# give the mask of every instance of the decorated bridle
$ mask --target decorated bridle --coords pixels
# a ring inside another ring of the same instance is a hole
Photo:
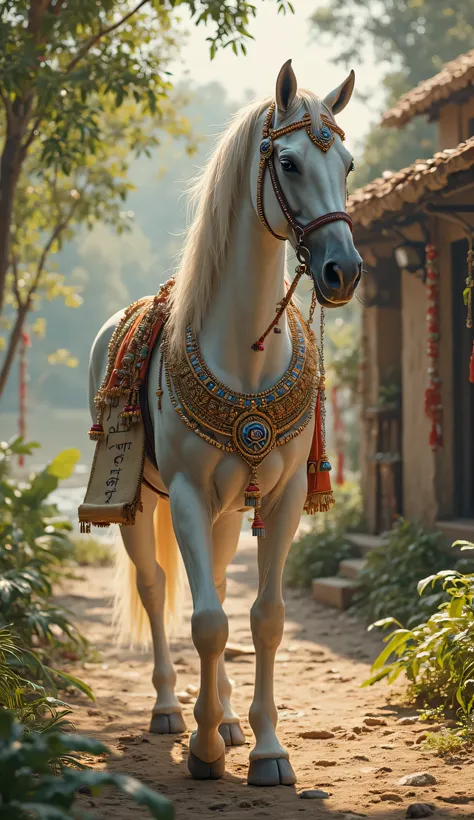
[[[313,143],[325,154],[333,144],[337,133],[343,141],[346,134],[326,114],[321,115],[322,125],[320,129],[313,132],[310,114],[306,112],[301,120],[276,130],[272,128],[276,105],[273,101],[266,115],[260,145],[260,158],[257,182],[257,210],[259,218],[268,231],[277,239],[285,241],[286,237],[280,236],[272,229],[265,215],[263,204],[263,189],[266,170],[268,169],[274,193],[284,215],[294,233],[296,242],[295,252],[299,263],[296,269],[294,279],[283,300],[278,303],[275,318],[261,337],[252,345],[252,349],[259,351],[264,350],[264,340],[271,331],[279,332],[278,323],[291,299],[300,279],[305,273],[309,275],[310,252],[304,242],[306,236],[331,222],[345,221],[352,231],[353,225],[350,216],[344,211],[327,212],[304,226],[299,224],[288,202],[279,182],[274,160],[274,143],[279,137],[304,129]],[[313,294],[308,326],[311,324],[316,304],[316,295],[313,289]]]

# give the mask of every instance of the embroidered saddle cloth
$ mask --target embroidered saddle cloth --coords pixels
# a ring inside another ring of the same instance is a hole
[[[234,394],[218,382],[206,367],[190,328],[187,332],[185,357],[172,367],[166,357],[166,342],[163,346],[164,368],[169,394],[175,408],[188,427],[215,446],[227,451],[237,451],[249,465],[251,476],[245,495],[245,506],[255,507],[254,534],[264,536],[264,526],[258,514],[260,495],[256,474],[256,467],[270,451],[296,435],[313,419],[314,431],[308,462],[308,492],[305,509],[308,514],[328,510],[334,502],[331,487],[327,461],[323,461],[320,409],[321,398],[316,371],[316,353],[298,311],[291,305],[289,321],[293,339],[293,356],[288,370],[276,386],[260,394]],[[112,523],[133,525],[140,500],[146,451],[145,420],[149,415],[143,405],[148,367],[154,346],[166,322],[168,299],[173,283],[172,279],[160,287],[157,296],[140,299],[127,308],[109,343],[107,371],[96,398],[97,420],[89,431],[89,437],[97,442],[85,500],[78,510],[82,532],[90,531],[90,524],[105,527]],[[157,392],[160,402],[161,383]]]

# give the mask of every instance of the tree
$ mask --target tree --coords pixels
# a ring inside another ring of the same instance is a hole
[[[150,136],[150,120],[168,125],[173,109],[166,110],[172,90],[166,66],[177,45],[172,26],[174,8],[186,5],[195,24],[211,24],[209,40],[211,57],[219,46],[245,52],[248,22],[257,9],[245,0],[167,0],[143,0],[133,3],[122,0],[3,0],[0,16],[0,137],[2,141],[0,164],[0,315],[5,305],[9,278],[13,297],[9,300],[16,313],[9,339],[0,384],[0,395],[5,385],[25,318],[48,279],[45,269],[46,260],[75,225],[101,218],[116,220],[118,201],[126,195],[126,160],[116,156],[117,168],[112,164],[114,140],[139,151],[148,146],[141,143],[140,124],[144,119],[148,129],[144,142],[156,140],[156,134]],[[132,101],[138,114],[137,128],[114,116]],[[279,12],[292,7],[286,0],[276,0]],[[28,223],[19,210],[22,204],[29,213]],[[26,242],[26,257],[19,258],[19,254]]]
[[[384,89],[384,106],[388,107],[394,104],[399,96],[423,80],[437,73],[445,63],[471,48],[474,41],[474,0],[459,0],[455,3],[435,2],[431,0],[327,0],[326,4],[315,11],[311,18],[313,29],[333,46],[336,62],[346,65],[356,63],[365,47],[372,48],[379,64],[387,67],[382,82]],[[363,184],[387,169],[396,170],[409,164],[419,157],[431,156],[437,148],[435,127],[424,122],[414,121],[403,130],[381,129],[378,124],[371,128],[363,144],[357,170],[351,181],[354,186]]]

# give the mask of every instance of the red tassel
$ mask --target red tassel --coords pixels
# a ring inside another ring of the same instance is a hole
[[[469,377],[469,381],[474,384],[474,340],[473,342],[473,347],[470,359]]]
[[[262,538],[265,537],[265,529],[264,524],[259,514],[258,509],[255,510],[254,519],[252,525],[252,534],[253,536]]]
[[[307,472],[308,484],[308,490],[306,502],[304,509],[309,515],[319,511],[327,511],[334,503],[334,498],[331,486],[330,472],[327,470],[323,471],[319,469],[321,459],[323,455],[322,448],[321,407],[320,392],[318,394],[315,417],[315,426],[311,448],[308,460]]]

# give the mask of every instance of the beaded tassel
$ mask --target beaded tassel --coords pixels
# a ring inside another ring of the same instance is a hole
[[[261,518],[257,507],[255,510],[254,519],[252,525],[252,535],[261,538],[265,537],[265,529],[264,524]]]
[[[258,483],[256,469],[252,467],[252,471],[250,481],[245,491],[245,505],[248,507],[252,507],[256,508],[260,507],[261,493]]]
[[[91,427],[89,431],[89,439],[92,441],[97,441],[101,439],[104,435],[104,430],[102,424],[98,423],[94,423]]]
[[[321,452],[317,469],[321,472],[330,472],[332,468],[326,452],[326,409],[325,404],[326,400],[325,383],[324,343],[325,319],[325,311],[321,305],[320,314],[320,342],[319,351],[320,373],[321,420]]]

